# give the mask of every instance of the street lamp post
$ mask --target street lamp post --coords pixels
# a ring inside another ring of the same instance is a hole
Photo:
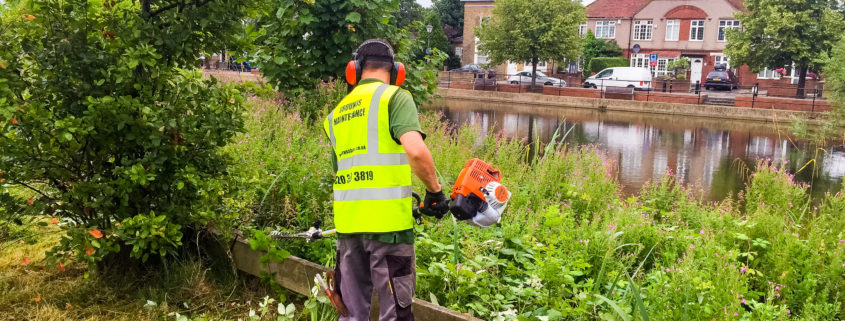
[[[433,26],[429,24],[429,25],[426,26],[427,34],[428,32],[427,39],[427,47],[426,54],[429,55],[430,53],[430,34],[433,28]]]

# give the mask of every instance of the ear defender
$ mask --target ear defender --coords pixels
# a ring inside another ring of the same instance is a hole
[[[400,86],[405,82],[406,72],[404,64],[400,62],[394,62],[393,67],[391,71],[391,84],[396,86]]]
[[[352,86],[356,85],[361,75],[362,70],[359,61],[355,60],[352,60],[347,63],[345,75],[347,83]]]
[[[401,86],[404,82],[406,78],[406,70],[403,63],[395,61],[392,47],[388,44],[379,40],[368,40],[361,44],[353,54],[353,59],[347,63],[345,74],[345,81],[351,86],[355,86],[360,81],[362,72],[362,62],[357,59],[359,50],[366,45],[376,43],[383,45],[388,49],[388,57],[393,63],[390,73],[390,85]]]

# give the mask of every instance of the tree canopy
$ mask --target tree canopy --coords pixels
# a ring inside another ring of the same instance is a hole
[[[441,18],[442,23],[445,27],[447,26],[456,31],[455,37],[459,37],[463,34],[464,4],[459,0],[433,0],[433,8]]]
[[[422,21],[426,10],[414,0],[399,0],[399,9],[392,14],[392,19],[397,27],[404,28],[410,25],[416,21]]]
[[[370,38],[390,38],[394,33],[395,27],[391,25],[389,13],[399,10],[398,0],[325,0],[309,1],[271,0],[271,14],[260,19],[256,30],[249,30],[256,45],[254,56],[257,66],[273,85],[282,90],[296,88],[309,88],[314,84],[314,80],[325,80],[342,75],[346,64],[359,44]]]
[[[794,63],[800,77],[796,94],[800,98],[804,98],[804,88],[807,71],[809,66],[823,67],[824,59],[830,52],[832,45],[840,36],[845,28],[842,11],[839,10],[839,1],[833,0],[747,0],[745,4],[749,12],[737,12],[736,16],[743,28],[726,30],[727,44],[725,52],[734,65],[746,64],[754,71],[759,71],[767,67],[772,69],[790,66]]]
[[[583,41],[578,34],[578,26],[586,20],[584,9],[579,1],[561,0],[502,0],[496,2],[491,19],[475,28],[475,33],[478,37],[480,51],[488,55],[491,64],[496,65],[511,61],[529,61],[532,65],[533,74],[532,85],[536,82],[536,66],[538,62],[550,60],[558,61],[575,60],[581,52]]]
[[[414,37],[412,30],[425,30],[419,26],[420,21],[415,22],[403,29],[397,28],[391,20],[391,13],[399,10],[399,0],[324,0],[306,1],[270,0],[272,5],[269,10],[272,14],[259,19],[257,28],[248,27],[247,31],[255,44],[253,59],[269,83],[283,91],[311,90],[318,81],[328,81],[343,76],[347,62],[352,58],[352,54],[363,41],[373,38],[385,39],[394,46],[398,60],[406,65],[406,81],[404,87],[410,91],[418,105],[426,102],[436,89],[436,69],[445,58],[436,53],[426,59],[418,58],[414,53],[425,52],[425,37]]]

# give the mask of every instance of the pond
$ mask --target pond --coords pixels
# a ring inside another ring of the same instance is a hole
[[[594,110],[590,109],[551,107],[458,100],[448,100],[433,108],[443,112],[445,118],[457,124],[479,124],[482,131],[492,130],[499,131],[512,138],[540,139],[543,143],[549,142],[557,129],[562,133],[569,132],[565,139],[567,143],[576,145],[593,144],[599,147],[614,164],[613,169],[626,194],[636,193],[644,184],[671,170],[686,184],[692,184],[706,200],[719,200],[729,197],[736,197],[737,192],[743,190],[749,174],[759,159],[770,159],[778,165],[786,164],[788,170],[796,175],[796,180],[810,184],[810,192],[815,197],[831,192],[840,191],[845,169],[845,146],[840,142],[818,149],[791,136],[787,125],[757,122],[680,116]]]

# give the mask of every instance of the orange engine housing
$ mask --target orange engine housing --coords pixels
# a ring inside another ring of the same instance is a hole
[[[489,164],[477,158],[472,158],[461,171],[452,189],[451,199],[455,200],[459,195],[467,197],[472,193],[482,200],[486,198],[482,191],[489,183],[494,181],[501,183],[501,175],[500,171]]]

